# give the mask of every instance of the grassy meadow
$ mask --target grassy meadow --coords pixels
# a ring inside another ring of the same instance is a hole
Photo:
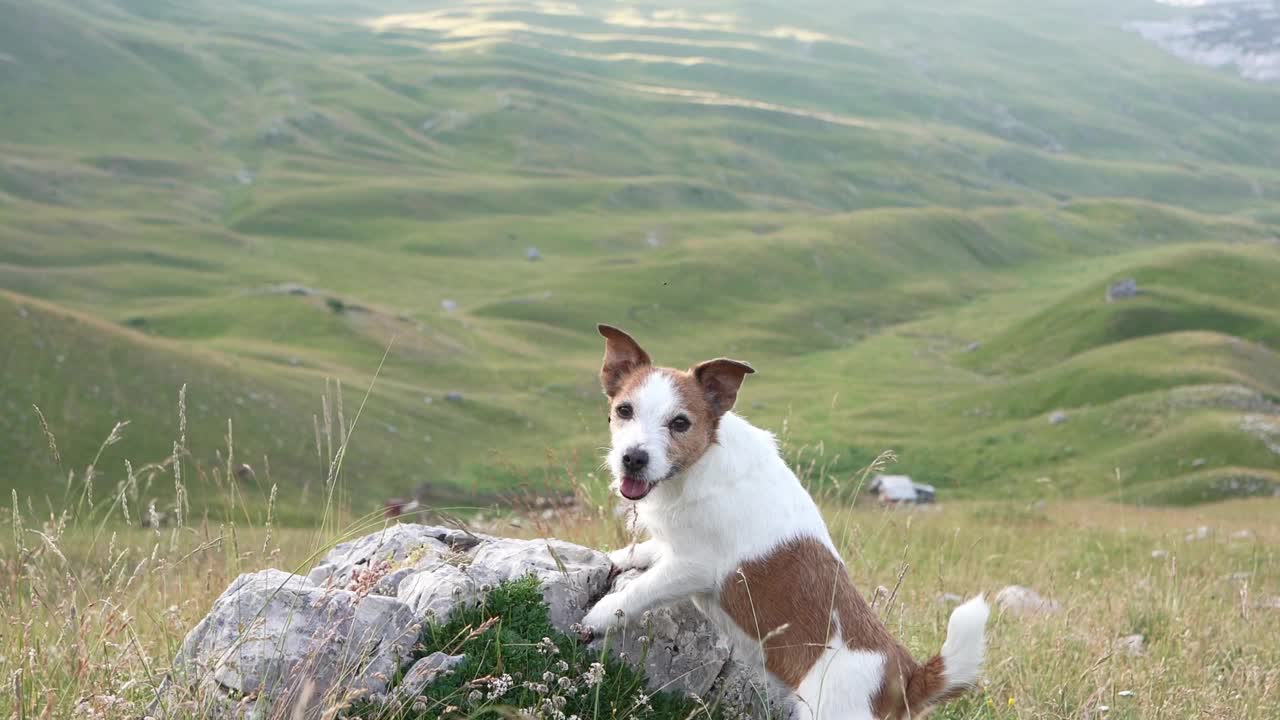
[[[597,466],[605,432],[596,322],[623,326],[661,363],[682,366],[725,354],[755,365],[737,410],[781,436],[789,457],[828,514],[857,584],[915,653],[937,650],[949,608],[939,597],[1024,584],[1061,602],[1058,614],[994,620],[986,684],[937,718],[1269,718],[1279,716],[1280,396],[1280,87],[1174,59],[1128,27],[1196,11],[1143,0],[840,2],[830,0],[658,3],[394,0],[0,0],[0,487],[10,508],[0,520],[0,718],[141,717],[184,636],[237,574],[268,567],[303,571],[334,542],[380,528],[385,500],[418,497],[434,518],[614,548],[626,540]],[[937,486],[941,510],[889,511],[855,504],[865,467],[891,449],[896,471]],[[573,493],[578,503],[544,518],[534,499]],[[1131,277],[1138,295],[1109,303],[1107,287]],[[1146,638],[1141,655],[1114,645],[1132,633]]]
[[[996,613],[990,626],[986,678],[980,688],[936,713],[940,718],[1269,718],[1280,712],[1280,648],[1272,640],[1280,629],[1277,500],[1231,500],[1194,509],[1141,507],[1098,501],[1026,503],[968,501],[918,510],[877,508],[824,500],[826,514],[855,581],[883,618],[917,656],[929,656],[940,647],[951,607],[947,594],[992,593],[1009,583],[1026,584],[1062,604],[1057,613],[1032,616]],[[12,682],[8,714],[13,717],[139,717],[146,712],[183,637],[236,574],[269,567],[303,571],[332,543],[381,528],[381,518],[333,518],[333,525],[318,529],[283,528],[237,520],[191,519],[191,524],[159,529],[121,527],[106,517],[69,515],[29,527],[18,510],[13,541],[0,557],[0,576],[7,588],[0,606],[8,625],[0,651],[0,668]],[[602,548],[619,547],[630,535],[623,522],[593,501],[603,489],[586,479],[576,509],[509,514],[487,528],[514,537],[554,536]],[[657,701],[657,716],[628,700],[600,717],[722,717],[714,702],[672,706]],[[448,705],[465,706],[468,685],[443,691],[405,717],[436,717]],[[436,632],[434,637],[452,638],[485,626],[479,614]],[[634,678],[611,674],[603,687],[624,698],[635,698]],[[598,659],[563,637],[564,656],[584,665]],[[1141,634],[1142,646],[1134,651],[1121,639]],[[523,646],[513,645],[505,653],[519,659]]]

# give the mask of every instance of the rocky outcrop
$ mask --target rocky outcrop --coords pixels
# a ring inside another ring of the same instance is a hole
[[[438,654],[414,660],[412,650],[427,623],[446,621],[457,609],[482,602],[488,591],[502,583],[534,575],[540,582],[552,624],[567,634],[605,592],[625,586],[639,571],[624,574],[611,584],[611,564],[602,552],[552,539],[534,540],[509,539],[426,525],[394,524],[381,531],[334,547],[305,577],[271,569],[241,576],[218,598],[207,617],[190,632],[177,655],[170,679],[152,714],[164,718],[176,710],[208,716],[269,718],[313,715],[316,710],[356,702],[403,706],[465,658]],[[746,709],[760,697],[754,673],[734,660],[730,648],[690,601],[650,612],[610,637],[610,650],[625,661],[644,665],[649,688],[722,698]]]
[[[210,715],[271,717],[278,708],[296,709],[309,717],[313,711],[355,699],[385,697],[392,677],[396,674],[422,629],[408,605],[394,598],[321,588],[302,577],[276,570],[269,570],[241,576],[219,597],[208,615],[188,634],[175,660],[171,681],[160,703],[162,712],[184,711]]]

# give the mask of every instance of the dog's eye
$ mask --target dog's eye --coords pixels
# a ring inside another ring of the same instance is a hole
[[[691,423],[687,417],[681,415],[673,419],[668,425],[673,432],[680,433],[686,432],[691,427]]]
[[[633,408],[628,402],[615,407],[615,413],[618,418],[624,420],[630,420],[633,416]]]

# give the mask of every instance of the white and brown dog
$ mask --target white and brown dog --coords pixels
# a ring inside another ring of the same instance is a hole
[[[610,402],[611,447],[607,461],[621,496],[635,502],[636,518],[651,538],[610,555],[618,570],[641,568],[646,571],[620,591],[602,597],[582,622],[596,636],[657,606],[689,597],[734,644],[739,657],[767,670],[768,679],[790,692],[796,717],[823,720],[892,720],[921,717],[932,705],[958,695],[976,682],[983,659],[988,608],[980,595],[957,608],[950,617],[947,637],[940,654],[921,665],[888,631],[852,584],[817,506],[779,454],[774,436],[730,412],[750,365],[723,358],[703,362],[686,371],[654,366],[647,354],[626,332],[601,324],[606,344],[601,380]]]

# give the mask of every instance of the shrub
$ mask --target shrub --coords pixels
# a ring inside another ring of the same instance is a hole
[[[396,719],[438,718],[502,718],[521,717],[554,719],[657,718],[722,717],[716,709],[674,693],[649,693],[642,673],[601,650],[590,650],[574,638],[554,630],[536,578],[531,577],[495,587],[482,606],[456,612],[447,624],[431,624],[425,629],[414,659],[436,652],[466,655],[466,660],[393,715]]]

